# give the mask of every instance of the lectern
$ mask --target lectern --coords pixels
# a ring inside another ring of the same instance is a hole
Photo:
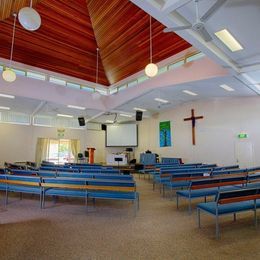
[[[89,153],[89,163],[92,164],[94,163],[94,152],[96,149],[92,147],[88,147],[87,149]]]

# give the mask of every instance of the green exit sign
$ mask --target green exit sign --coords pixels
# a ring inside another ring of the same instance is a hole
[[[237,137],[240,139],[248,138],[248,134],[246,133],[239,133]]]

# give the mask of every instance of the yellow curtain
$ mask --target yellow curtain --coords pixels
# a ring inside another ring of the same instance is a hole
[[[74,157],[74,162],[77,162],[78,153],[80,152],[80,141],[77,139],[71,139],[70,142],[70,149]]]
[[[49,139],[47,138],[38,138],[36,148],[35,163],[36,161],[37,166],[41,166],[40,165],[42,161],[42,160],[46,160],[48,152]]]

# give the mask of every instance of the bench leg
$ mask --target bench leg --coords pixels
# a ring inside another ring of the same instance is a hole
[[[189,215],[191,215],[191,198],[189,198],[189,210],[188,208],[189,212]]]
[[[177,210],[179,207],[179,198],[177,193],[176,195],[176,204]]]
[[[5,208],[7,206],[8,202],[8,190],[6,188],[5,197]]]
[[[219,224],[219,217],[217,213],[216,218],[216,239],[219,239],[220,235]]]
[[[21,191],[20,194],[20,200],[22,200],[23,195]]]
[[[85,198],[85,202],[86,210],[88,213],[88,195],[86,193]]]
[[[43,190],[42,199],[42,209],[46,208],[45,207],[45,192]]]
[[[236,213],[234,213],[233,216],[233,220],[235,223],[236,219]]]
[[[197,212],[197,217],[198,223],[198,227],[201,228],[200,214],[200,210],[198,207]]]
[[[42,210],[42,190],[40,193],[40,207]]]
[[[162,188],[162,194],[164,198],[165,196],[165,185],[163,183]]]
[[[153,192],[155,189],[155,182],[153,180]]]
[[[254,217],[255,227],[257,227],[257,217],[256,204],[256,200],[254,200]]]
[[[207,197],[205,195],[204,200],[205,204],[207,201]]]

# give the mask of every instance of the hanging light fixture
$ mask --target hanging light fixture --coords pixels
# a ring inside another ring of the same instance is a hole
[[[152,18],[150,15],[150,35],[149,39],[150,49],[150,62],[147,66],[146,64],[145,70],[145,74],[149,77],[153,77],[156,76],[158,72],[158,68],[157,65],[152,62]]]
[[[16,73],[13,71],[12,66],[13,51],[14,43],[15,30],[17,14],[15,13],[13,14],[14,18],[13,29],[12,36],[11,51],[9,63],[9,67],[6,67],[2,74],[3,79],[8,82],[14,82],[16,79]]]
[[[32,8],[32,0],[30,0],[30,7],[25,7],[19,10],[18,17],[20,23],[26,30],[33,31],[38,30],[41,25],[41,18],[39,14],[36,10]]]
[[[99,48],[96,48],[96,87],[98,83],[98,74],[99,62],[98,57],[99,59]],[[93,99],[96,100],[100,98],[100,94],[99,92],[95,90],[95,91],[92,95]]]

